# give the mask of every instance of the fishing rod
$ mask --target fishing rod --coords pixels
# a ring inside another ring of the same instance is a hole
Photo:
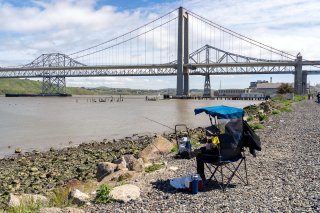
[[[148,120],[156,123],[163,126],[175,131],[176,130],[164,124],[159,122],[146,117],[143,117]]]

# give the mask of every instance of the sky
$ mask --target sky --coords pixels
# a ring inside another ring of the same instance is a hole
[[[43,53],[58,52],[68,54],[97,44],[118,36],[142,25],[181,6],[212,21],[232,30],[266,44],[294,55],[301,53],[304,59],[313,60],[320,60],[320,0],[267,0],[263,1],[255,0],[190,0],[178,1],[156,0],[34,0],[0,0],[0,67],[17,65],[29,63]],[[124,88],[149,89],[176,88],[176,77],[111,77],[67,78],[67,86],[76,86],[93,87],[102,86]],[[293,75],[228,75],[226,76],[211,76],[211,85],[212,89],[224,88],[247,88],[251,81],[262,80],[269,80],[271,76],[274,82],[293,82]],[[204,85],[204,76],[191,76],[190,81],[190,89],[202,89]],[[308,76],[308,81],[313,85],[320,82],[320,75]]]

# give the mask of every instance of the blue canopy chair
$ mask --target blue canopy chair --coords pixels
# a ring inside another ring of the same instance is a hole
[[[201,154],[198,154],[197,158],[197,166],[199,165],[198,161],[203,161],[202,165],[204,172],[204,166],[205,164],[211,174],[210,178],[206,180],[205,185],[213,178],[219,185],[223,191],[229,186],[231,181],[235,176],[246,185],[248,184],[247,169],[243,136],[243,128],[244,124],[243,122],[244,110],[242,109],[226,106],[213,106],[211,107],[198,108],[194,110],[196,115],[204,112],[209,115],[209,118],[211,122],[211,126],[206,128],[207,136],[214,138],[215,136],[219,138],[218,142],[215,138],[215,145],[213,145],[214,153],[212,153],[201,150]],[[241,175],[239,169],[242,162],[244,165],[245,175]],[[221,179],[221,182],[217,180],[220,175]],[[212,121],[214,118],[214,125]],[[230,171],[228,173],[224,170]]]

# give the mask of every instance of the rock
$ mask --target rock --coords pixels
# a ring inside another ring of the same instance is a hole
[[[17,154],[22,152],[22,149],[20,148],[16,148],[15,150],[15,154],[16,152]]]
[[[62,209],[60,208],[50,207],[52,208],[41,208],[39,211],[39,213],[63,213]]]
[[[77,189],[72,190],[69,194],[69,201],[70,199],[72,203],[75,204],[79,205],[83,205],[90,200],[90,196],[88,194],[84,193]]]
[[[132,155],[124,155],[123,158],[125,159],[127,167],[130,171],[134,171],[141,172],[143,171],[143,160],[141,158],[137,159]]]
[[[127,202],[131,200],[135,200],[139,198],[140,196],[140,188],[132,184],[127,184],[120,186],[116,187],[111,190],[110,195],[114,200],[122,202]]]
[[[117,164],[117,166],[116,170],[127,170],[127,165],[126,161],[123,156],[122,157],[114,161],[115,164]]]
[[[34,167],[33,167],[28,170],[31,172],[37,172],[38,170],[38,168]]]
[[[173,167],[169,167],[169,170],[173,171],[177,171],[178,169],[178,167],[177,167],[171,166]]]
[[[68,208],[63,209],[63,213],[84,213],[86,212],[82,209],[70,207],[66,207]]]
[[[159,154],[169,154],[174,146],[175,145],[165,138],[161,136],[156,136],[150,144],[144,149],[140,152],[139,157],[142,158],[144,163],[148,163],[154,160],[159,157]]]
[[[115,171],[117,167],[117,165],[109,162],[102,162],[97,165],[97,170],[96,177],[98,181],[101,181],[105,176],[109,175]]]
[[[8,202],[9,207],[19,207],[19,206],[34,202],[37,203],[37,202],[42,203],[47,203],[48,201],[48,200],[45,196],[33,194],[23,194],[19,195],[15,194],[10,194],[9,197],[9,204]]]
[[[39,211],[39,213],[84,213],[85,211],[81,209],[77,208],[68,207],[63,209],[59,208],[52,207],[50,208],[41,208]]]
[[[128,179],[132,177],[137,173],[133,171],[120,170],[118,171],[117,171],[103,178],[99,183],[100,184],[109,183],[111,181],[120,181]]]

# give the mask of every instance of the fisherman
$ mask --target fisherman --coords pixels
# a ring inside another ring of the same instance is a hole
[[[320,92],[318,92],[317,97],[317,101],[320,105]]]

